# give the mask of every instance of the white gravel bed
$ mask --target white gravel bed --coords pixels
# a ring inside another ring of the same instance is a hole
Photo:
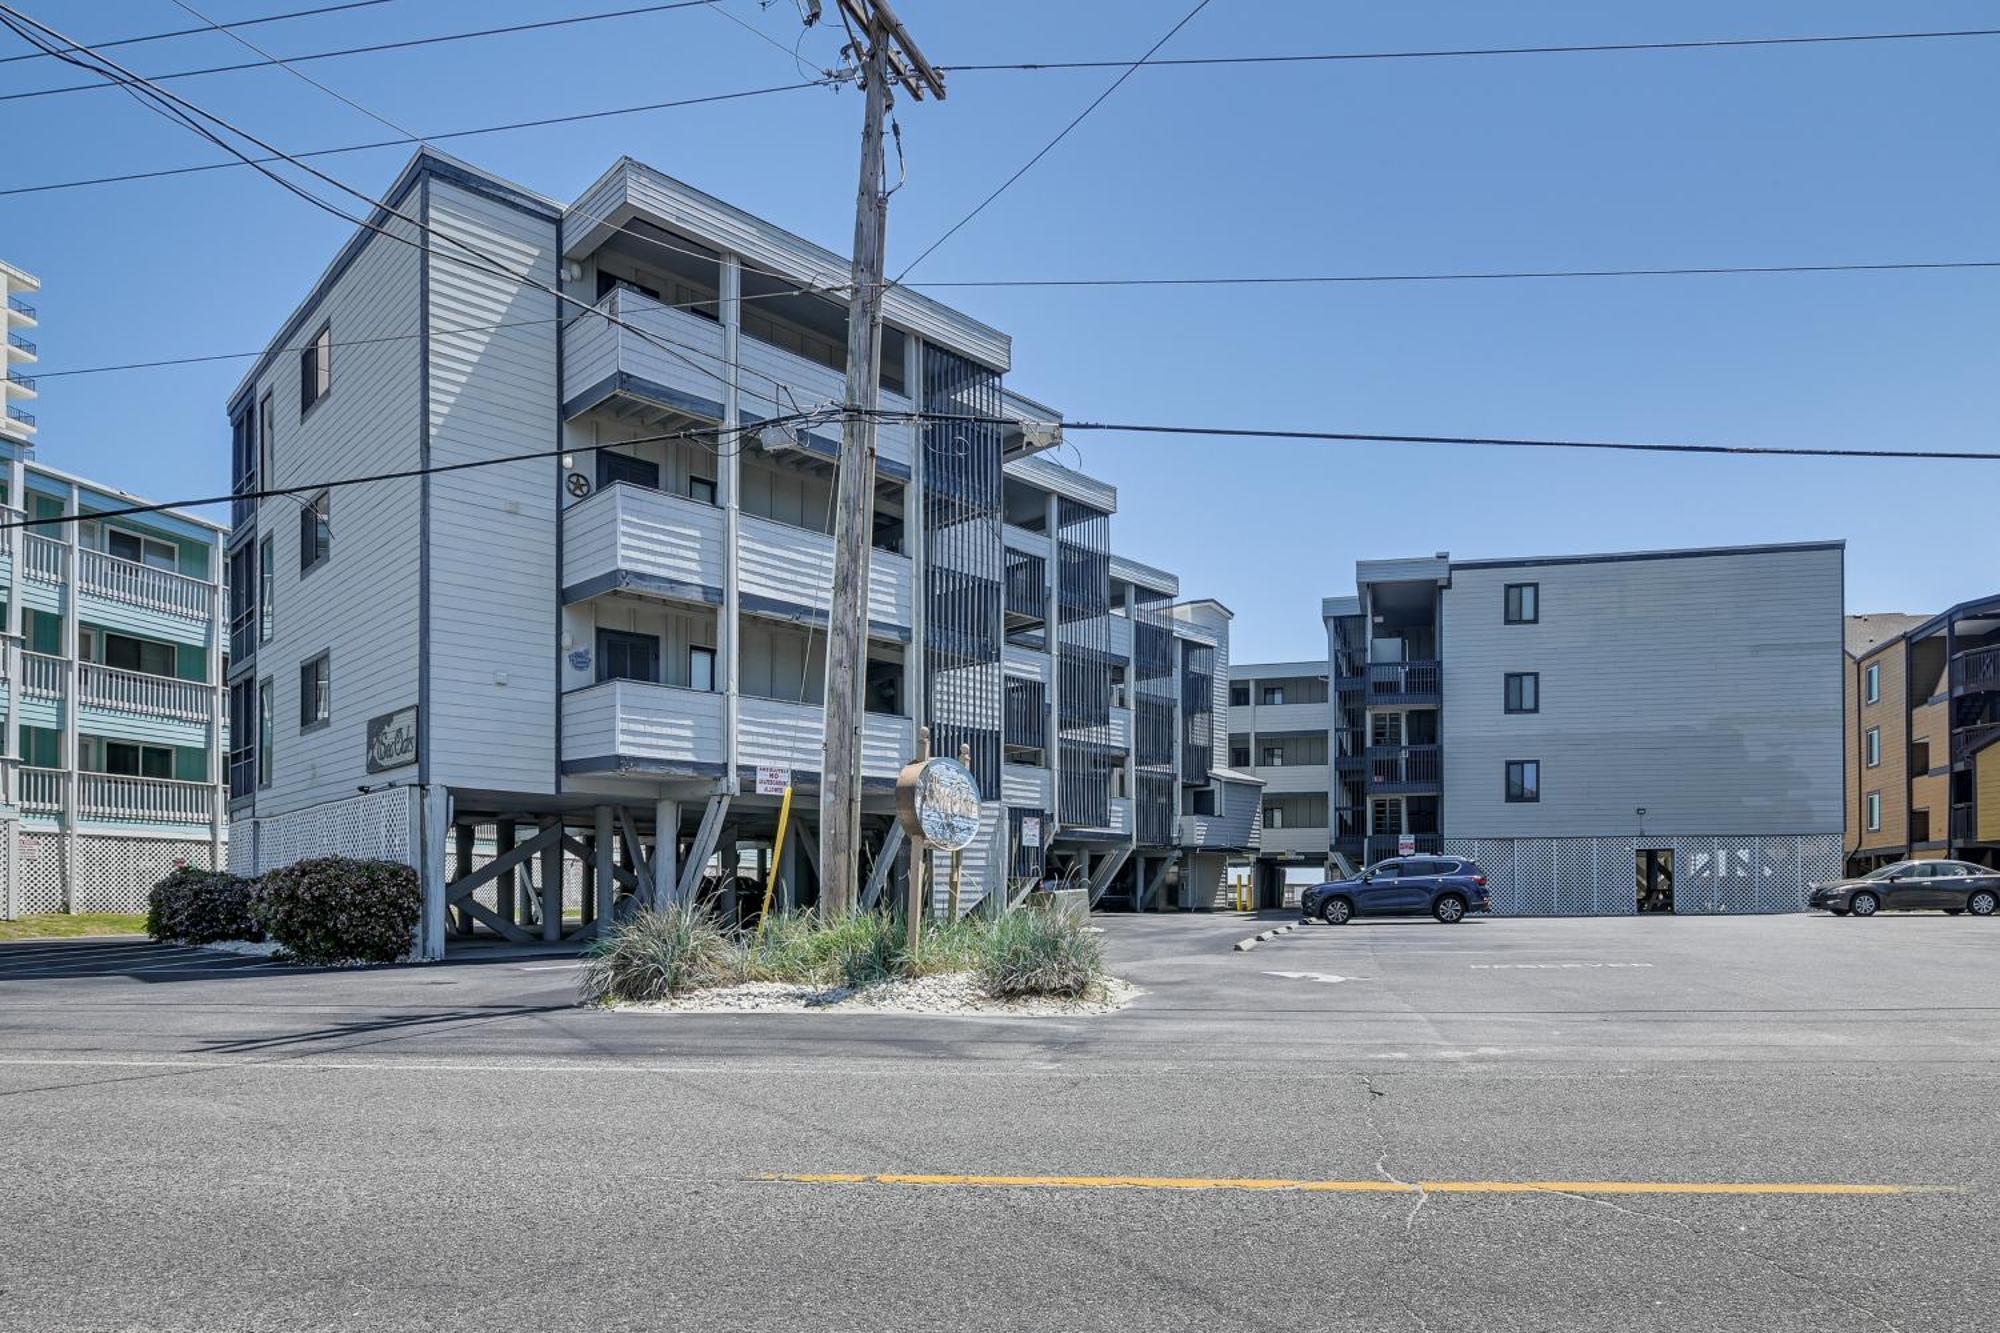
[[[753,982],[698,991],[668,1001],[614,1006],[624,1012],[856,1012],[1041,1017],[1067,1017],[1106,1014],[1126,1007],[1142,992],[1117,978],[1106,978],[1098,995],[1078,999],[1034,998],[1006,1002],[985,996],[972,972],[958,972],[884,983],[864,988],[810,986],[791,983]]]
[[[196,947],[214,951],[253,957],[273,957],[281,952],[281,946],[273,941],[255,942],[243,940],[228,940],[207,943]]]

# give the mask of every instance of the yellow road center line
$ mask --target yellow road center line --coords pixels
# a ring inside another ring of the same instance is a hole
[[[1553,1193],[1647,1195],[1783,1195],[1860,1196],[1957,1192],[1954,1186],[1820,1182],[1483,1181],[1429,1181],[1406,1183],[1378,1180],[1324,1180],[1132,1176],[867,1173],[765,1173],[763,1180],[803,1184],[847,1184],[981,1188],[1277,1191],[1315,1193]]]

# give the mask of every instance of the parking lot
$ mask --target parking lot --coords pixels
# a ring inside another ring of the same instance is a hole
[[[0,1228],[0,1328],[1054,1328],[1971,1330],[1991,1327],[1992,1128],[2000,1021],[2000,924],[1945,916],[1492,920],[1309,925],[1242,953],[1232,943],[1278,920],[1172,915],[1103,919],[1113,969],[1147,991],[1131,1009],[1105,1018],[1047,1021],[875,1015],[641,1015],[576,1010],[567,959],[521,959],[351,973],[187,967],[0,967]]]

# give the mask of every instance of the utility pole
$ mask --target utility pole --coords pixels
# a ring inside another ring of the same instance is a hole
[[[822,914],[829,917],[849,913],[855,900],[859,866],[862,731],[867,631],[869,563],[874,494],[886,213],[883,132],[891,77],[919,101],[926,91],[944,97],[943,81],[916,47],[885,0],[838,0],[857,43],[866,100],[855,223],[848,324],[843,444],[837,467],[834,539],[835,564],[829,625],[819,835]]]

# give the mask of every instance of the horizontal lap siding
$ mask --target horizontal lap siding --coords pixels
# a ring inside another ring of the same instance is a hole
[[[1638,831],[1641,806],[1646,834],[1838,833],[1842,826],[1842,554],[1837,548],[1518,567],[1454,569],[1443,607],[1444,832],[1450,837],[1629,835]],[[1542,800],[1530,805],[1503,801],[1507,760],[1539,760]],[[1503,625],[1503,586],[1520,581],[1540,584],[1540,623]],[[1503,675],[1523,671],[1540,672],[1540,713],[1503,713]]]
[[[256,813],[266,817],[351,794],[364,780],[367,719],[417,702],[420,482],[409,478],[333,488],[330,498],[331,558],[300,576],[300,503],[283,497],[260,502],[258,536],[274,538],[273,640],[256,648],[255,676],[274,682],[275,722],[271,785],[257,794]],[[301,418],[299,354],[281,351],[259,379],[256,394],[271,390],[275,412],[272,472],[263,485],[287,487],[416,467],[420,443],[420,255],[415,247],[379,234],[370,239],[303,324],[290,346],[302,344],[328,322],[333,340],[331,392]],[[323,650],[331,654],[332,713],[330,725],[307,733],[299,729],[299,667]],[[384,230],[411,241],[419,234],[409,223],[389,222]],[[413,213],[414,195],[398,204]],[[412,768],[389,776],[415,776]]]
[[[551,791],[555,770],[556,532],[557,459],[541,459],[465,470],[430,479],[430,769],[433,782],[529,792]],[[435,467],[554,448],[557,442],[556,325],[547,322],[558,314],[556,298],[532,284],[553,285],[557,281],[555,223],[435,178],[429,184],[429,221],[437,233],[430,259],[430,462]],[[443,237],[459,237],[478,252],[502,261],[506,274],[452,258],[466,254]]]

